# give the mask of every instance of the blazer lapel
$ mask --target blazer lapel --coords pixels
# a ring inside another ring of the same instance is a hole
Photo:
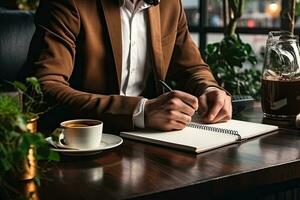
[[[156,75],[155,77],[159,80],[162,80],[166,77],[163,77],[162,65],[163,61],[163,56],[161,38],[161,29],[160,14],[160,10],[159,5],[155,6],[150,7],[148,12],[149,18],[149,24],[150,40],[152,53],[154,61],[154,71]],[[160,86],[158,84],[157,80],[156,80],[156,84],[157,90],[160,93],[162,91]]]
[[[104,14],[106,21],[110,40],[112,47],[113,54],[116,67],[117,78],[118,82],[119,89],[120,91],[121,83],[122,63],[122,42],[121,27],[120,6],[119,1],[117,0],[100,0],[104,13]]]

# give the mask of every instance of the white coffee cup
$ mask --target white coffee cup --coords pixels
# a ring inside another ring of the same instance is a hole
[[[86,119],[78,119],[74,120],[71,120],[65,121],[60,124],[64,138],[64,143],[69,147],[82,150],[83,149],[92,149],[99,148],[99,146],[101,142],[103,127],[103,122],[99,121],[100,120]]]

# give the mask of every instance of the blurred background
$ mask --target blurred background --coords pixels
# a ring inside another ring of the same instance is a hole
[[[237,31],[244,42],[251,44],[254,51],[257,56],[258,62],[258,66],[262,64],[265,43],[267,38],[267,33],[272,30],[279,30],[283,26],[281,18],[282,11],[287,8],[287,1],[281,0],[245,0],[244,12],[238,22],[238,27]],[[191,32],[194,40],[199,46],[202,52],[204,51],[206,45],[210,43],[218,42],[223,39],[223,0],[182,0],[183,4],[185,8]],[[300,31],[300,20],[297,20],[299,17],[299,1],[297,1],[296,8],[296,20],[295,32],[297,35]]]
[[[287,30],[287,13],[290,12],[292,1],[296,1],[295,17],[295,27],[294,31],[297,36],[300,32],[300,7],[300,0],[238,0],[230,2],[243,2],[243,10],[241,15],[238,19],[237,28],[234,32],[244,41],[240,44],[240,41],[233,46],[234,50],[229,57],[233,57],[239,54],[241,50],[240,45],[243,45],[247,50],[250,45],[252,50],[238,60],[238,64],[231,64],[226,60],[219,59],[219,61],[230,65],[224,66],[219,65],[212,70],[216,78],[218,77],[217,81],[232,94],[241,94],[250,95],[258,99],[260,95],[260,72],[262,69],[266,42],[268,33],[271,31],[284,29]],[[225,22],[228,26],[228,18],[233,15],[228,9],[228,3],[231,0],[181,0],[185,9],[191,34],[194,41],[199,48],[203,56],[212,68],[215,63],[209,63],[209,56],[215,61],[213,55],[208,55],[209,44],[213,44],[220,43],[224,38],[224,12],[227,19]],[[39,3],[39,0],[0,0],[0,9],[23,10],[30,10],[33,14]],[[227,80],[232,83],[230,87],[225,84],[222,80]],[[247,62],[251,60],[254,62]],[[250,69],[253,71],[248,71]]]
[[[254,51],[257,56],[259,64],[262,62],[262,56],[268,31],[280,29],[281,25],[280,15],[286,4],[284,0],[245,0],[245,4],[243,14],[238,23],[238,28],[237,32],[241,35],[242,40],[252,45]],[[217,42],[223,39],[223,10],[224,0],[182,0],[183,4],[185,8],[192,36],[195,42],[203,52],[207,44]],[[0,0],[0,7],[11,9],[34,10],[38,5],[39,0]],[[299,32],[298,28],[300,28],[300,20],[296,20],[296,28],[295,33]],[[300,10],[297,2],[296,16],[299,17]]]

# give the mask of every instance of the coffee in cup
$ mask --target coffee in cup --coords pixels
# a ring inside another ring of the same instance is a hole
[[[103,122],[99,121],[100,120],[86,119],[77,119],[75,120],[71,120],[65,121],[60,124],[64,138],[64,143],[69,147],[82,150],[83,149],[93,149],[98,148],[101,142],[103,127]]]

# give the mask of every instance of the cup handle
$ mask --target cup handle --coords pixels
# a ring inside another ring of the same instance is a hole
[[[61,140],[60,136],[63,132],[63,128],[56,128],[51,134],[52,141],[57,142],[59,142],[60,138]]]

